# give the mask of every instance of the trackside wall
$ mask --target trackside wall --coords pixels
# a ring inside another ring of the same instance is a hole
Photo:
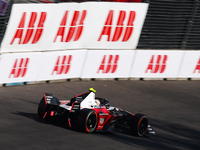
[[[74,3],[40,4],[14,4],[12,10],[6,31],[0,47],[1,52],[0,59],[0,67],[1,73],[0,80],[0,84],[24,82],[37,82],[50,80],[54,80],[78,78],[86,79],[95,78],[130,78],[138,79],[142,78],[155,79],[161,79],[165,78],[172,79],[179,79],[186,78],[199,79],[200,75],[200,51],[180,49],[151,49],[146,47],[142,47],[141,41],[144,37],[144,31],[148,17],[148,3],[124,3],[102,2],[85,2],[83,3]]]

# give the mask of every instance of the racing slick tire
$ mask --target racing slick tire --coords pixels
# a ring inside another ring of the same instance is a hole
[[[95,131],[97,127],[98,123],[98,116],[96,111],[89,109],[84,109],[80,112],[78,122],[79,127],[82,132],[91,133]]]
[[[140,114],[136,114],[133,121],[132,130],[133,134],[137,136],[145,136],[143,135],[147,132],[148,126],[148,120],[146,115]]]
[[[38,106],[38,114],[41,119],[45,119],[46,115],[46,114],[47,110],[46,112],[47,106],[45,102],[45,98],[43,97],[40,102]]]

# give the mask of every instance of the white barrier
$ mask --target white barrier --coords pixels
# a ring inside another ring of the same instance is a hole
[[[74,51],[49,52],[43,53],[43,59],[40,70],[38,73],[38,81],[49,80],[61,79],[76,78],[80,78],[82,70],[83,70],[86,53],[86,50],[78,50]]]
[[[181,67],[180,68],[180,72],[178,76],[180,78],[200,78],[200,51],[183,51],[184,55]]]
[[[34,81],[41,81],[78,78],[147,78],[151,79],[156,78],[200,78],[200,51],[172,51],[138,50],[78,50],[69,51],[45,52],[24,53],[10,54],[6,54],[0,55],[0,67],[1,73],[0,80],[0,84],[7,83],[25,82]]]
[[[175,78],[177,77],[179,72],[179,68],[180,68],[183,55],[183,51],[166,51],[168,50],[163,51],[155,50],[137,50],[136,53],[136,59],[135,59],[131,73],[131,77],[138,78]]]
[[[167,78],[200,78],[200,51],[144,50],[132,50],[136,48],[148,7],[148,4],[142,3],[123,3],[101,2],[84,2],[82,3],[72,3],[46,4],[14,4],[12,10],[7,29],[1,46],[0,65],[0,84],[5,83],[54,80],[76,78]],[[7,52],[13,52],[10,54]]]
[[[4,38],[3,39],[1,47],[1,52],[25,52],[53,50],[80,49],[135,49],[138,43],[139,38],[148,7],[148,4],[144,3],[124,3],[92,2],[84,2],[82,3],[72,3],[46,4],[14,4]]]
[[[38,53],[32,53],[14,54],[7,54],[1,55],[0,69],[1,71],[0,79],[0,83],[11,83],[20,82],[33,81],[37,81],[38,71],[39,73],[42,57],[42,53],[40,52],[36,52]]]
[[[30,53],[8,54],[1,55],[0,64],[1,75],[0,78],[0,83],[12,83],[19,82],[38,81],[53,80],[57,79],[78,78],[82,75],[81,74],[84,63],[86,52],[85,50],[79,50],[75,51],[68,51],[50,52],[46,52],[44,53],[40,52]]]
[[[82,75],[81,74],[81,78],[128,78],[130,74],[130,71],[132,63],[135,53],[135,51],[127,50],[114,50],[116,51],[110,50],[106,50],[108,51],[102,50],[95,50],[91,51],[88,51],[87,59],[86,59]]]

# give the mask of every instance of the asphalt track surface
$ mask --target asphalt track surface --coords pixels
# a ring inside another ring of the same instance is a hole
[[[6,87],[0,87],[0,150],[62,150],[93,149],[97,150],[101,149],[110,150],[117,150],[121,149],[126,150],[157,150],[173,150],[175,149],[200,150],[200,81],[117,81],[113,80],[111,81],[84,81],[57,83],[51,83]],[[111,105],[126,109],[134,113],[143,113],[147,115],[157,135],[148,137],[137,137],[113,131],[108,132],[88,134],[66,128],[62,125],[57,123],[53,124],[46,122],[40,120],[37,114],[37,110],[38,104],[43,95],[44,92],[50,92],[60,99],[69,99],[76,95],[87,91],[91,86],[97,90],[96,96],[101,97],[105,97],[109,100]]]

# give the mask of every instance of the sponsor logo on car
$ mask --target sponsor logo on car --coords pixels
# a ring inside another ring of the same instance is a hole
[[[104,122],[104,118],[100,118],[100,124],[102,125]]]
[[[47,103],[50,104],[51,102],[52,96],[46,96]]]

